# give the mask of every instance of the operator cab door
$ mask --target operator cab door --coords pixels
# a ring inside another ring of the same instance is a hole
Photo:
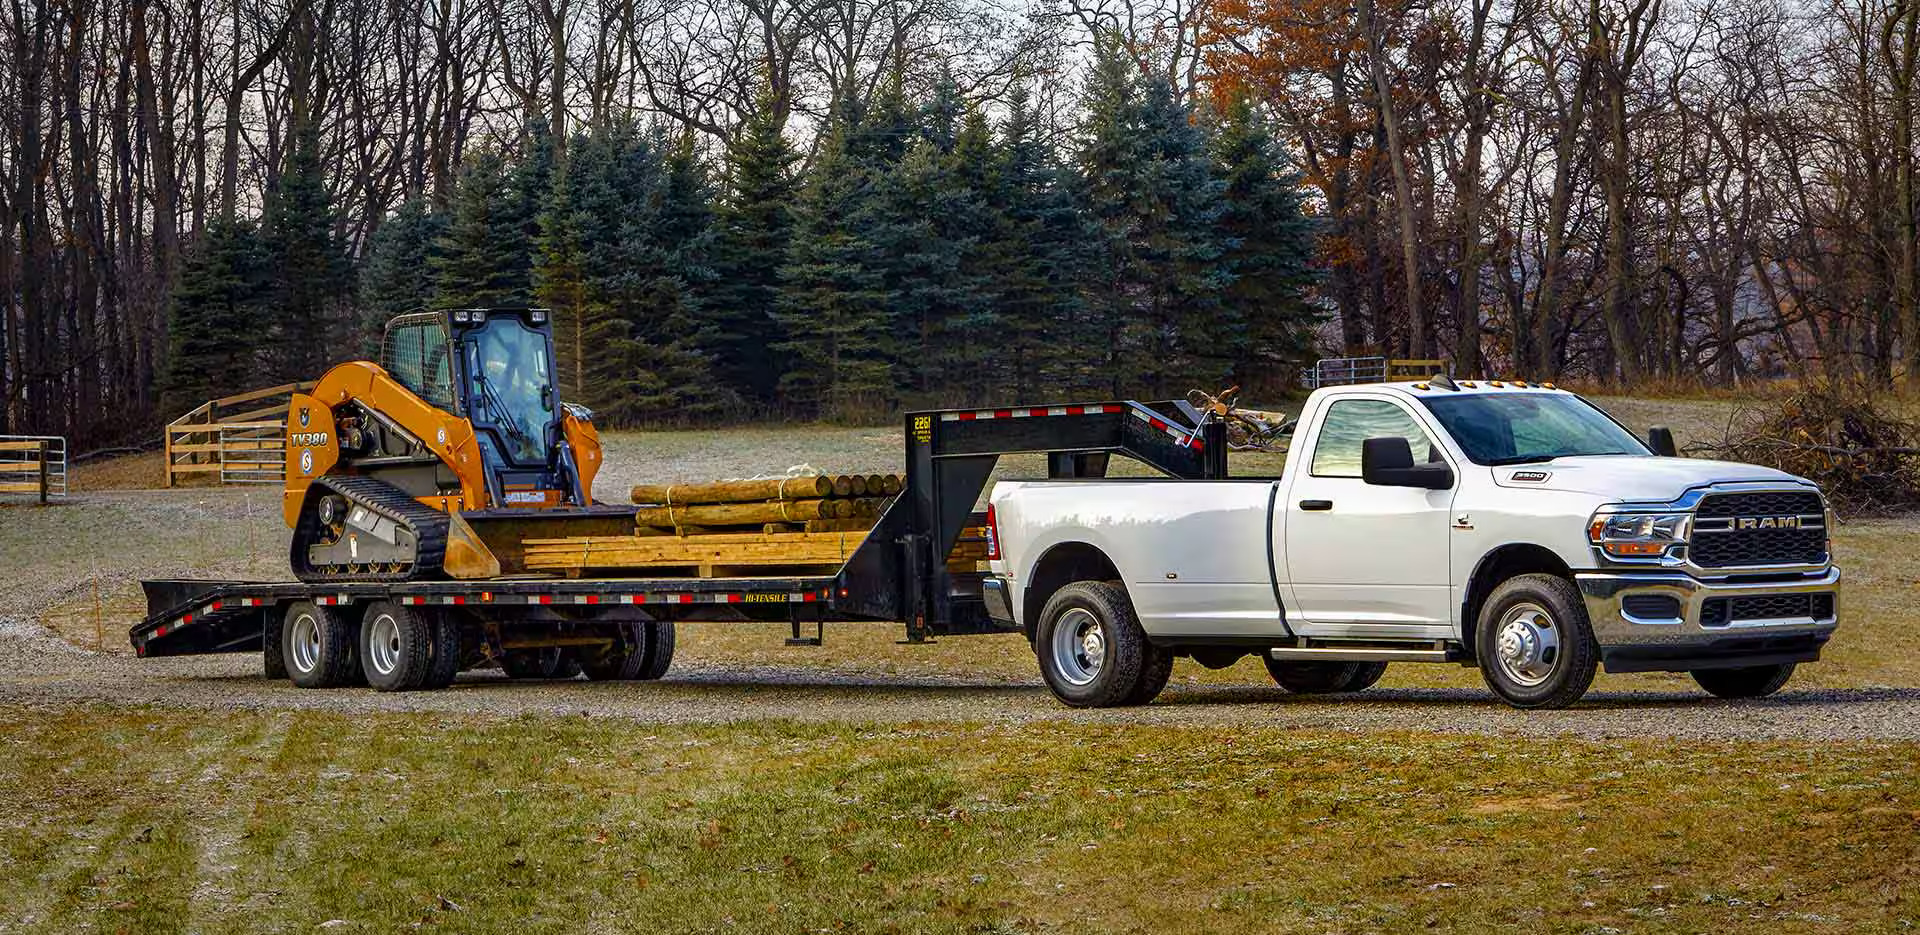
[[[1328,405],[1310,448],[1294,455],[1308,459],[1276,508],[1281,515],[1278,563],[1292,596],[1285,609],[1290,626],[1304,636],[1370,638],[1442,638],[1451,636],[1450,509],[1455,491],[1369,485],[1361,477],[1361,450],[1365,438],[1397,436],[1406,438],[1416,460],[1445,461],[1448,457],[1408,406],[1383,396],[1342,398]]]

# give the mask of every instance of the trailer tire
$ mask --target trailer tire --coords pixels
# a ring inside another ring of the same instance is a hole
[[[318,606],[310,602],[301,601],[290,605],[279,628],[279,641],[290,681],[300,688],[334,688],[353,684],[359,669],[354,625],[338,608]]]
[[[284,621],[282,616],[269,609],[261,612],[262,622],[262,656],[264,677],[271,680],[288,678],[282,634]]]
[[[648,629],[650,624],[643,622],[618,623],[614,642],[604,649],[590,655],[582,655],[577,661],[589,681],[630,681],[640,679],[647,663],[650,644]]]
[[[443,689],[451,685],[460,669],[461,649],[460,627],[453,614],[443,611],[428,614],[431,631],[431,643],[429,671],[422,687],[434,690]]]
[[[528,680],[571,680],[582,672],[582,664],[575,655],[561,647],[542,648],[509,650],[505,652],[501,661],[501,669],[510,678]]]
[[[419,689],[426,685],[431,673],[434,638],[432,622],[423,613],[382,600],[368,605],[361,622],[359,643],[363,670],[370,686],[381,691],[405,691]]]
[[[1154,685],[1157,649],[1149,642],[1125,593],[1119,586],[1105,582],[1079,581],[1061,587],[1048,599],[1036,628],[1034,644],[1043,678],[1058,699],[1071,707],[1087,708],[1145,704],[1151,700],[1165,684]]]
[[[1476,652],[1485,684],[1500,698],[1518,709],[1564,709],[1579,700],[1590,686],[1599,665],[1599,648],[1591,628],[1583,600],[1571,580],[1552,574],[1526,574],[1513,577],[1496,586],[1483,604],[1475,634]]]
[[[1796,666],[1793,662],[1774,665],[1721,669],[1696,670],[1690,673],[1695,681],[1710,694],[1723,699],[1748,699],[1765,697],[1779,690],[1793,676]]]
[[[670,621],[653,621],[645,624],[645,634],[647,638],[646,662],[639,677],[643,680],[658,680],[666,674],[672,664],[677,642],[676,625]]]

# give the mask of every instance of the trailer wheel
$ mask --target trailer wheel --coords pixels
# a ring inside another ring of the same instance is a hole
[[[1599,652],[1582,599],[1570,580],[1550,574],[1525,574],[1507,580],[1496,586],[1483,605],[1475,634],[1476,650],[1484,681],[1493,692],[1515,708],[1564,708],[1579,700],[1591,684],[1598,668]]]
[[[1796,665],[1791,663],[1772,665],[1722,669],[1697,670],[1690,673],[1696,682],[1705,690],[1716,697],[1728,699],[1745,699],[1765,697],[1774,693],[1784,686],[1794,673]]]
[[[429,689],[442,689],[450,686],[460,669],[461,649],[460,627],[453,614],[442,611],[428,614],[431,631],[431,646],[429,672],[422,686]]]
[[[302,600],[289,607],[279,628],[280,656],[284,660],[290,681],[300,688],[333,688],[351,684],[358,675],[354,628],[349,619],[336,608],[322,607]]]
[[[501,668],[509,678],[531,680],[570,680],[582,673],[582,663],[574,654],[560,647],[508,650],[501,660]]]
[[[282,633],[284,618],[270,610],[261,611],[262,623],[262,655],[264,676],[271,680],[287,678],[289,674],[285,662]]]
[[[362,668],[371,687],[381,691],[406,691],[424,687],[430,675],[434,640],[432,623],[422,614],[400,605],[379,601],[368,606],[362,619],[360,641]]]
[[[1154,684],[1162,665],[1156,656],[1165,652],[1150,644],[1122,588],[1105,582],[1080,581],[1062,587],[1048,600],[1036,629],[1034,644],[1043,677],[1057,698],[1072,707],[1111,707],[1148,703],[1165,683]]]
[[[595,681],[622,681],[659,679],[671,664],[675,640],[674,625],[669,622],[635,622],[622,625],[622,641],[591,658],[582,658],[579,663],[589,679]]]

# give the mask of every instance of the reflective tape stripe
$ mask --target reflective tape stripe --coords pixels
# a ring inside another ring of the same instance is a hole
[[[1096,405],[1043,407],[945,412],[940,415],[941,421],[974,421],[1045,416],[1116,414],[1123,411],[1123,407],[1115,404],[1100,404]]]

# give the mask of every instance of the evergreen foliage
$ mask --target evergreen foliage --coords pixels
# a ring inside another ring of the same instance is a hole
[[[263,382],[260,377],[262,341],[257,340],[268,320],[267,302],[271,294],[271,255],[252,222],[214,219],[197,249],[188,255],[170,299],[168,365],[160,380],[161,412],[170,419],[211,399],[258,387]]]
[[[474,150],[443,214],[416,198],[401,205],[370,240],[359,283],[362,331],[374,335],[388,317],[418,308],[540,305],[554,310],[557,373],[564,398],[592,406],[607,425],[674,423],[778,410],[802,417],[866,421],[909,406],[953,406],[1097,396],[1163,397],[1234,382],[1274,390],[1309,348],[1312,226],[1302,209],[1299,180],[1260,110],[1242,100],[1198,122],[1169,86],[1103,40],[1084,92],[1079,123],[1066,131],[1044,123],[1017,80],[997,120],[945,75],[918,101],[894,81],[833,106],[819,148],[805,168],[768,102],[742,122],[729,146],[710,161],[692,138],[616,121],[572,137],[557,168],[542,125],[530,125],[517,147]],[[249,267],[239,234],[231,232],[193,267],[200,285],[180,292],[180,340],[199,340],[260,303],[216,304],[223,282],[239,283]],[[295,179],[272,216],[279,230],[309,232],[301,244],[324,244],[325,188],[303,189]],[[321,296],[342,294],[318,262],[302,265]],[[1055,141],[1077,130],[1067,151]]]
[[[780,290],[779,270],[785,261],[793,225],[792,213],[801,187],[793,169],[799,158],[776,124],[771,102],[763,100],[758,110],[748,116],[726,153],[725,178],[727,192],[716,213],[715,241],[710,259],[712,282],[707,295],[707,314],[712,327],[706,340],[719,381],[763,406],[775,401],[781,374],[780,358],[772,350],[782,334],[774,314]]]
[[[271,310],[265,322],[268,327],[254,338],[274,350],[268,362],[272,383],[314,378],[330,364],[351,357],[357,346],[347,338],[351,323],[348,314],[354,286],[353,266],[335,232],[336,220],[320,162],[318,129],[309,120],[293,132],[285,168],[266,205],[265,243],[270,255]]]
[[[1114,395],[1143,390],[1157,396],[1182,393],[1187,387],[1221,384],[1248,343],[1244,317],[1220,299],[1233,277],[1219,262],[1223,250],[1215,227],[1223,208],[1222,185],[1213,178],[1204,137],[1163,76],[1144,76],[1114,42],[1102,39],[1084,100],[1087,114],[1080,157],[1089,219],[1097,226],[1099,257],[1088,283],[1089,298],[1106,320],[1106,364]]]
[[[782,278],[777,314],[786,338],[778,347],[789,359],[779,385],[785,404],[830,419],[869,418],[891,409],[897,400],[892,369],[895,356],[889,314],[894,298],[874,244],[898,237],[880,228],[886,223],[881,187],[888,177],[884,158],[890,148],[885,136],[861,122],[858,101],[845,101],[835,110],[834,125],[802,193]]]
[[[1312,265],[1313,224],[1303,213],[1300,180],[1265,116],[1246,94],[1229,102],[1214,133],[1212,147],[1218,176],[1223,180],[1225,205],[1218,221],[1224,264],[1235,277],[1224,293],[1223,302],[1245,318],[1248,347],[1234,363],[1233,382],[1249,390],[1282,390],[1279,379],[1290,375],[1312,355],[1312,329],[1319,319],[1307,296],[1317,277]]]
[[[433,270],[438,258],[438,242],[447,228],[446,216],[432,212],[427,198],[416,195],[403,202],[391,217],[386,219],[369,239],[359,285],[363,353],[375,354],[386,322],[397,315],[430,309],[436,304]]]

